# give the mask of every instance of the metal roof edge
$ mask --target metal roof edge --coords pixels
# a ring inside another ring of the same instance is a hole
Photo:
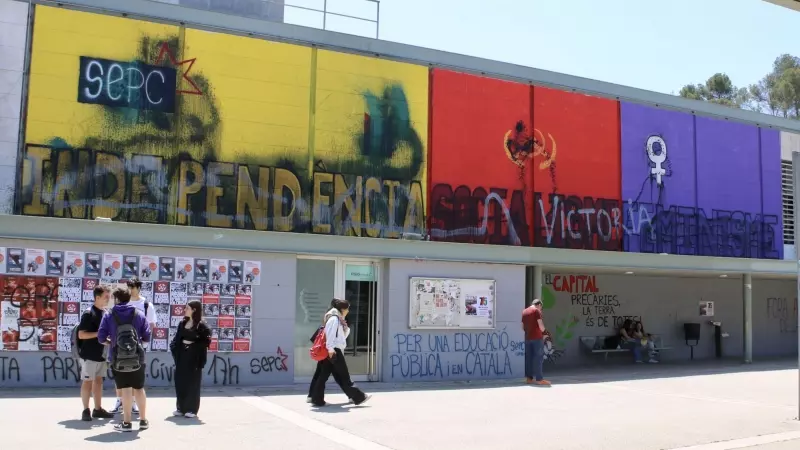
[[[0,215],[0,246],[9,247],[7,240],[42,240],[60,242],[190,248],[278,253],[348,256],[458,262],[558,266],[573,266],[628,269],[635,268],[682,271],[744,273],[797,276],[797,263],[792,261],[654,254],[468,244],[306,234],[302,233],[260,231],[133,223],[127,222],[103,222],[87,220],[7,215]]]
[[[69,8],[109,14],[119,14],[127,17],[182,24],[191,27],[220,32],[226,32],[273,40],[313,46],[436,67],[445,68],[502,79],[545,86],[626,101],[752,124],[763,127],[800,133],[800,121],[693,100],[680,97],[571,75],[437,50],[301,26],[231,15],[149,0],[72,0],[64,1],[42,0],[30,0],[34,3],[50,6],[64,6]]]

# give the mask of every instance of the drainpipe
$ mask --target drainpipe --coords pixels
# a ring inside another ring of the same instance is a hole
[[[744,321],[744,362],[748,364],[752,363],[753,322],[752,305],[752,275],[746,272],[743,276],[743,283],[742,287],[743,291]]]

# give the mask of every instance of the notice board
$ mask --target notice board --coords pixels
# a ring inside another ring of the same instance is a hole
[[[413,329],[435,329],[450,328],[473,329],[491,329],[495,327],[495,292],[496,282],[492,279],[466,279],[450,278],[410,277],[410,314],[409,327]]]

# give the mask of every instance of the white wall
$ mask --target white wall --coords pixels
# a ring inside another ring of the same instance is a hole
[[[404,260],[390,260],[386,265],[387,270],[383,279],[383,302],[385,306],[383,329],[382,381],[424,381],[504,378],[523,377],[523,335],[520,323],[520,315],[525,305],[525,266],[434,262],[419,262]],[[471,330],[445,330],[425,331],[409,329],[409,278],[418,276],[460,278],[473,278],[494,279],[496,283],[496,315],[497,325],[494,330],[481,331]]]
[[[13,206],[13,198],[17,169],[17,157],[18,151],[20,114],[27,29],[28,3],[11,0],[0,0],[0,214],[11,214]]]
[[[754,357],[764,357],[797,355],[798,347],[798,334],[797,287],[795,283],[790,281],[755,280],[753,288],[753,320],[754,334],[753,347]]]

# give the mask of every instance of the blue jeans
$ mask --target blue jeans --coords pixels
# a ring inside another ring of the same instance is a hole
[[[535,340],[529,340],[525,341],[525,374],[526,378],[530,378],[539,381],[543,380],[544,343],[543,339],[539,339]]]
[[[643,347],[641,343],[641,339],[629,339],[624,343],[624,347],[631,348],[634,355],[636,361],[642,361],[642,351],[645,347],[648,351],[648,355],[651,360],[655,357],[655,351],[654,342],[648,339]]]

